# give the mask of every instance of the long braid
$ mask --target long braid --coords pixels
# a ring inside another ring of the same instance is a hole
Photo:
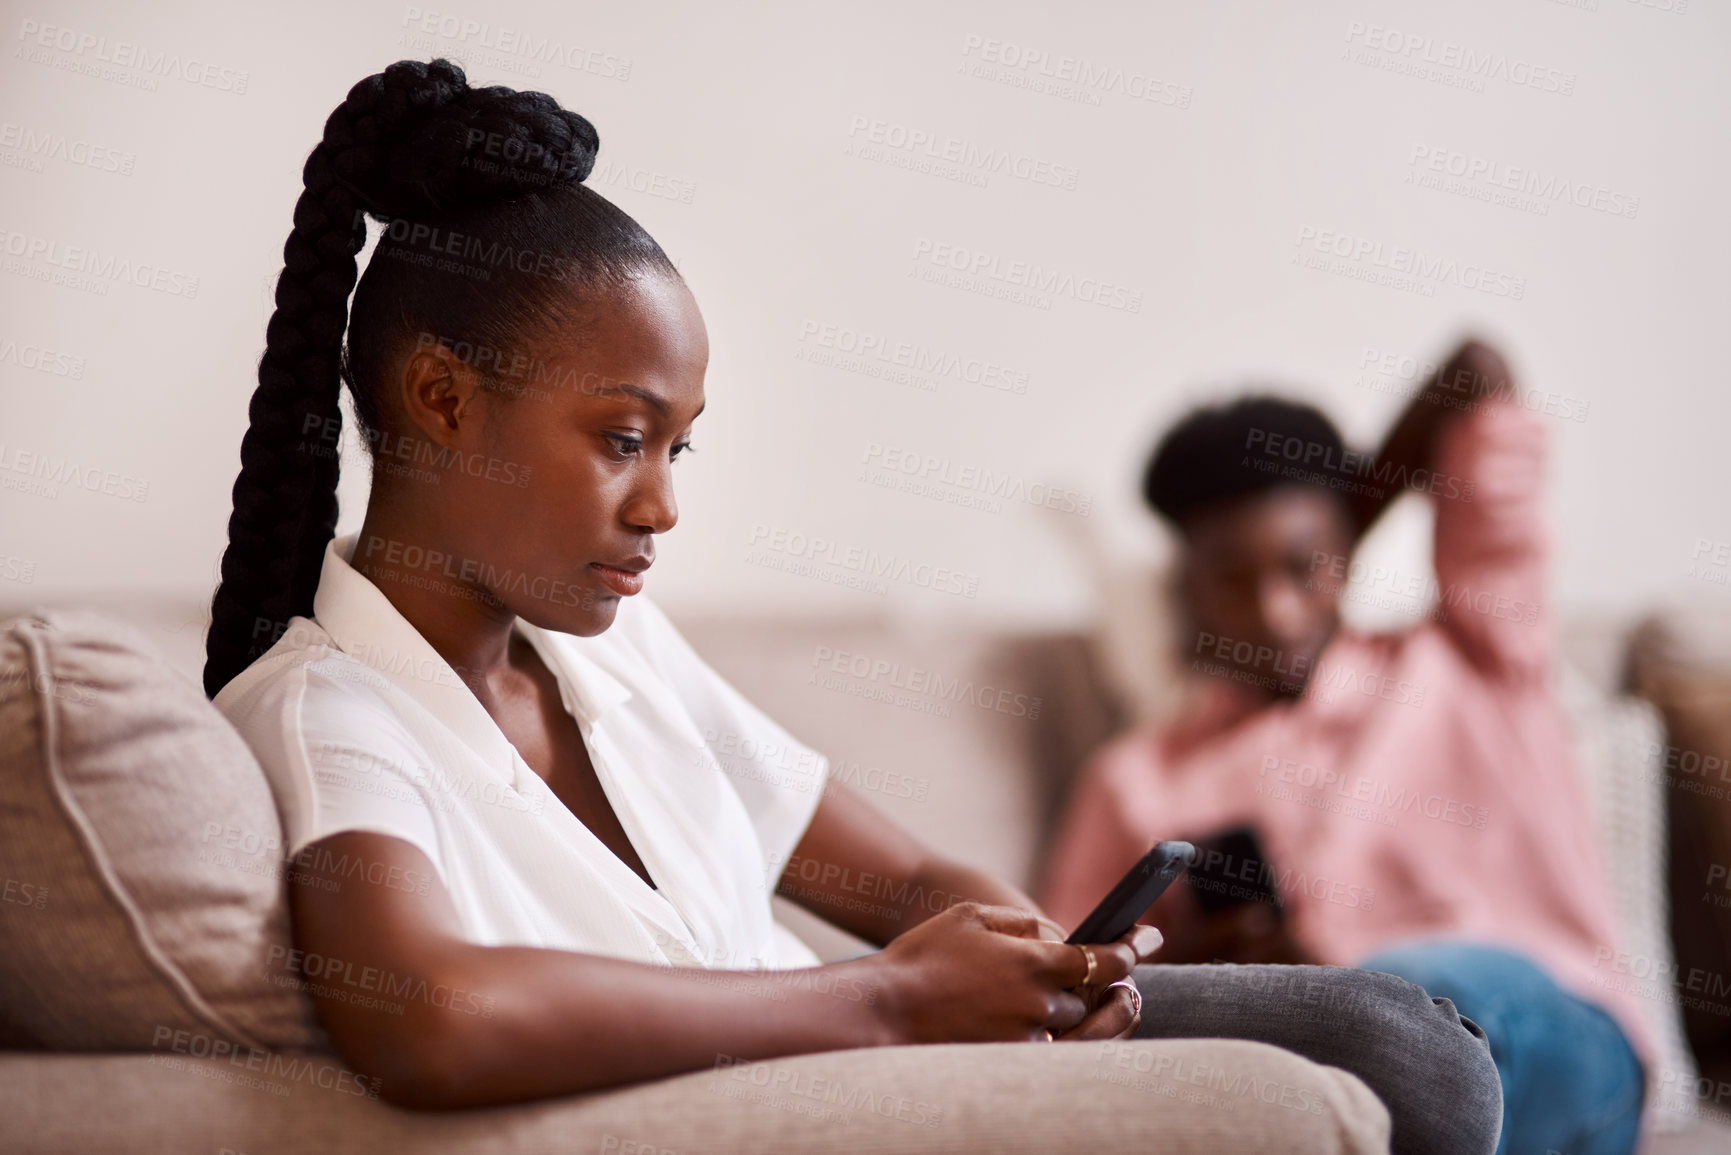
[[[445,217],[582,181],[592,168],[599,141],[591,124],[544,94],[499,88],[470,89],[461,68],[447,60],[400,62],[356,84],[326,122],[322,141],[309,155],[279,278],[241,453],[220,584],[213,599],[203,684],[211,697],[272,644],[293,615],[310,616],[324,552],[337,523],[339,398],[350,292],[356,289],[356,257],[367,239],[363,212],[380,219]],[[362,425],[377,425],[377,401],[350,379]],[[475,164],[474,141],[488,140],[493,152],[534,162]],[[667,259],[628,217],[609,206],[612,213],[639,234],[662,263]]]

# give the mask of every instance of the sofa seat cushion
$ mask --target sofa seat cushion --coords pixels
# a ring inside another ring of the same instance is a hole
[[[1387,1153],[1391,1123],[1383,1105],[1357,1077],[1265,1044],[1218,1038],[1096,1043],[942,1045],[838,1051],[711,1068],[631,1087],[498,1109],[444,1113],[410,1113],[373,1098],[379,1089],[321,1056],[212,1054],[208,1042],[169,1043],[153,1056],[0,1056],[0,1080],[16,1106],[0,1115],[0,1148],[67,1151],[228,1151],[250,1155],[313,1151],[342,1155],[391,1151],[488,1155],[560,1151],[655,1155],[738,1152],[742,1155],[975,1152],[1214,1155],[1225,1152]],[[131,1129],[137,1119],[149,1120],[148,1139]]]
[[[72,1050],[147,1050],[167,1032],[192,1031],[246,1046],[323,1048],[327,1043],[296,975],[283,966],[290,938],[280,824],[267,781],[247,747],[191,680],[169,667],[140,633],[88,612],[53,612],[0,623],[0,1046]]]

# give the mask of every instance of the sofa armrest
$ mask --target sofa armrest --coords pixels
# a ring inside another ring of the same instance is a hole
[[[1193,1039],[1076,1044],[980,1044],[849,1050],[718,1067],[619,1089],[505,1108],[447,1113],[412,1113],[370,1098],[368,1086],[326,1056],[284,1053],[243,1064],[177,1054],[83,1054],[0,1053],[0,1092],[10,1106],[0,1117],[0,1149],[11,1151],[201,1151],[256,1155],[317,1150],[337,1155],[390,1151],[489,1153],[565,1151],[651,1155],[727,1152],[797,1155],[814,1153],[1043,1152],[1058,1150],[1214,1155],[1219,1152],[1384,1153],[1391,1126],[1385,1107],[1358,1078],[1269,1045],[1235,1040]]]

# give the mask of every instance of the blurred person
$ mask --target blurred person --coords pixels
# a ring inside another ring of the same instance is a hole
[[[258,755],[282,811],[298,957],[452,993],[385,1013],[332,983],[310,987],[321,1020],[348,1065],[381,1078],[381,1097],[414,1108],[478,1107],[570,1094],[713,1066],[718,1055],[751,1060],[830,1049],[933,1042],[1094,1040],[1186,1034],[1267,1041],[1359,1075],[1389,1108],[1398,1153],[1488,1152],[1495,1146],[1502,1091],[1481,1032],[1418,987],[1393,976],[1315,968],[1148,968],[1160,934],[1139,926],[1115,943],[1080,947],[1022,891],[921,844],[827,776],[828,761],[780,728],[703,662],[643,591],[659,536],[675,528],[674,469],[706,404],[707,332],[695,299],[672,261],[640,225],[584,184],[599,148],[594,126],[544,93],[472,87],[454,63],[402,61],[353,87],[308,159],[254,393],[207,647],[205,688]],[[334,537],[343,385],[372,458],[373,482],[358,533]],[[773,920],[775,893],[882,949],[828,967]],[[1271,987],[1296,983],[1341,1008],[1330,1024],[1268,1013],[1299,1004]],[[739,749],[785,750],[788,773],[766,774]],[[357,284],[369,215],[383,232]]]
[[[1205,851],[1185,887],[1173,887],[1148,916],[1167,935],[1160,962],[1321,963],[1395,973],[1448,1000],[1486,1031],[1505,1091],[1501,1152],[1628,1153],[1636,1143],[1650,1043],[1630,997],[1604,982],[1616,942],[1611,902],[1567,725],[1552,688],[1554,622],[1545,602],[1549,531],[1541,508],[1546,429],[1521,405],[1504,359],[1488,345],[1468,340],[1426,378],[1375,454],[1351,453],[1329,419],[1314,408],[1262,395],[1192,412],[1162,437],[1143,474],[1144,499],[1179,535],[1175,590],[1192,697],[1171,723],[1130,731],[1098,750],[1081,774],[1048,856],[1041,898],[1059,920],[1073,919],[1157,838],[1191,838]],[[1399,495],[1420,492],[1435,506],[1434,581],[1368,571],[1352,558],[1356,544]],[[1339,605],[1349,595],[1395,603],[1430,595],[1438,604],[1410,629],[1372,635],[1342,627]]]

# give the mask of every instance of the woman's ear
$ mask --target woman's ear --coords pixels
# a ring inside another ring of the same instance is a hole
[[[414,349],[404,360],[398,379],[397,400],[402,409],[403,427],[407,433],[418,430],[420,435],[441,446],[452,446],[477,437],[484,420],[484,393],[479,376],[472,367],[466,365],[445,345],[436,343]]]

